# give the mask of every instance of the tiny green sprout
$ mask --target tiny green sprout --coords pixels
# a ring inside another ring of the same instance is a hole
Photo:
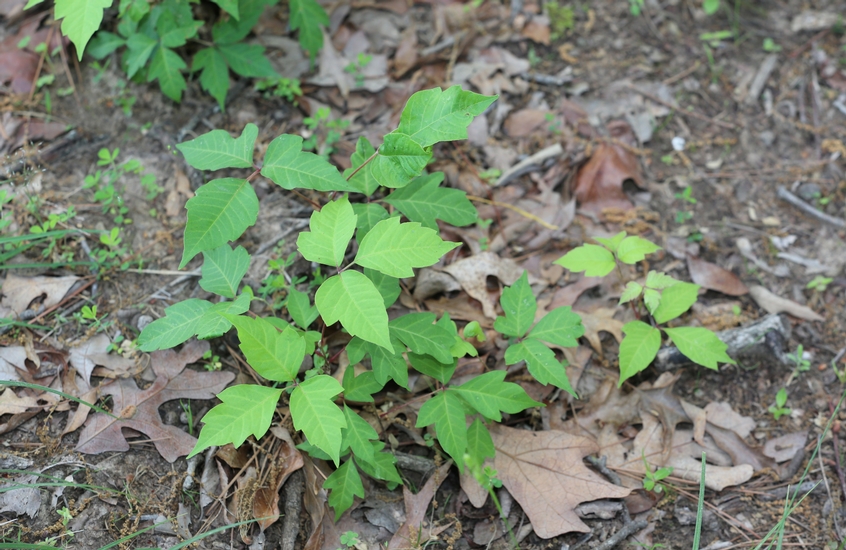
[[[646,0],[629,0],[630,13],[634,16],[639,16],[642,12],[643,7]]]
[[[62,518],[62,524],[67,525],[70,520],[73,519],[72,513],[70,511],[67,507],[64,507],[56,511]]]
[[[483,171],[478,174],[480,179],[481,179],[487,183],[492,183],[501,176],[502,172],[496,168],[490,168],[490,169]]]
[[[485,332],[477,321],[471,321],[464,327],[464,331],[463,333],[465,338],[476,338],[480,342],[485,342],[486,340]]]
[[[807,283],[806,288],[820,292],[824,292],[827,288],[828,284],[830,284],[834,279],[830,278],[817,275],[814,279]]]
[[[675,193],[674,196],[676,198],[684,201],[690,204],[697,204],[697,199],[692,196],[692,187],[688,186],[683,189],[681,193]]]
[[[89,306],[83,306],[81,309],[81,315],[83,319],[91,321],[97,321],[97,305]]]
[[[735,303],[732,307],[732,313],[736,316],[740,316],[742,311],[740,306],[736,304]]]
[[[694,213],[687,211],[677,211],[675,221],[679,224],[683,224],[692,219]]]
[[[660,159],[662,163],[668,166],[670,166],[674,164],[674,156],[671,154],[665,154],[667,155],[663,155]]]
[[[773,53],[781,51],[782,47],[774,42],[773,38],[766,37],[763,41],[762,47],[765,52],[769,52]]]
[[[541,58],[537,54],[534,47],[530,47],[528,53],[528,59],[530,66],[534,68],[541,63]]]
[[[645,490],[660,493],[664,491],[664,486],[660,482],[672,474],[674,468],[670,467],[662,467],[653,472],[650,466],[646,460],[645,456],[642,457],[645,469],[645,476],[643,480],[643,486]]]
[[[340,535],[340,542],[349,549],[361,543],[358,533],[352,531],[348,531]]]
[[[712,15],[718,11],[720,4],[720,0],[703,0],[703,11],[708,15]]]
[[[788,357],[795,365],[793,376],[795,377],[798,373],[803,372],[810,370],[810,361],[805,358],[805,354],[803,346],[799,344],[794,354],[787,355]]]
[[[789,408],[785,407],[788,395],[786,388],[782,387],[777,393],[775,399],[775,405],[771,405],[768,410],[773,416],[775,420],[779,420],[780,417],[784,415],[788,415],[793,411]]]

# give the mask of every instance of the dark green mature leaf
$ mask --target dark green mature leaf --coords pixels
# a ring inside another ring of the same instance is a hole
[[[379,153],[368,166],[373,177],[380,185],[392,188],[404,187],[414,178],[419,176],[430,160],[432,155],[431,150],[425,149],[409,137],[401,133],[394,132],[385,135],[383,144],[379,149]]]
[[[430,376],[444,384],[448,383],[457,368],[457,360],[451,357],[449,362],[443,363],[431,356],[424,354],[423,355],[410,352],[407,355],[409,361],[414,369],[423,374]]]
[[[602,246],[590,244],[585,244],[570,251],[561,258],[560,258],[553,263],[560,265],[573,272],[585,272],[585,276],[592,277],[596,276],[603,277],[612,271],[616,266],[614,255],[609,250]]]
[[[288,290],[288,294],[286,303],[286,307],[291,317],[298,326],[306,330],[318,316],[318,312],[316,307],[311,305],[308,294],[301,292],[291,286]]]
[[[199,188],[195,196],[186,203],[188,218],[184,234],[184,249],[180,269],[184,267],[194,256],[203,251],[217,248],[240,237],[247,228],[256,223],[259,205],[258,199],[250,183],[246,179],[224,178],[211,181]]]
[[[302,431],[311,443],[326,452],[337,466],[341,447],[341,430],[347,426],[343,412],[333,401],[335,397],[343,391],[342,387],[333,377],[326,375],[319,375],[308,379],[297,386],[291,394],[290,405],[291,414],[295,429]]]
[[[283,134],[273,140],[270,144],[265,155],[261,173],[283,188],[290,190],[299,188],[306,189],[312,189],[324,192],[347,191],[356,191],[356,188],[347,182],[336,169],[323,158],[315,154],[302,151],[303,138],[295,135]]]
[[[330,491],[328,499],[329,505],[335,510],[335,521],[337,521],[344,512],[351,507],[355,497],[364,498],[365,494],[360,476],[353,460],[349,459],[333,472],[325,481],[323,485],[325,489]]]
[[[354,370],[352,361],[345,371],[343,380],[344,394],[345,401],[360,402],[374,402],[373,394],[381,391],[384,386],[376,380],[375,375],[372,371],[366,371],[356,376]]]
[[[147,75],[147,83],[157,79],[163,94],[176,102],[180,102],[182,93],[187,87],[186,81],[182,75],[181,71],[188,68],[180,56],[171,49],[161,46],[153,53],[150,63]]]
[[[523,337],[532,326],[537,308],[537,304],[528,281],[528,275],[525,270],[520,278],[511,286],[503,289],[500,301],[506,317],[497,317],[494,324],[494,329],[503,334],[514,337]]]
[[[655,310],[653,316],[657,323],[662,324],[678,317],[685,312],[696,302],[698,295],[699,285],[684,282],[680,282],[662,290],[659,306]]]
[[[165,316],[148,324],[142,331],[137,340],[139,350],[146,352],[172,348],[186,341],[197,333],[197,326],[203,316],[213,305],[208,301],[192,298],[173,305],[165,309]]]
[[[302,49],[309,53],[312,61],[323,46],[323,36],[321,26],[328,27],[330,23],[328,16],[321,6],[314,0],[290,0],[290,25],[293,30],[299,30],[299,41]]]
[[[223,402],[211,409],[202,419],[205,424],[201,431],[196,445],[187,458],[192,457],[210,446],[221,446],[231,443],[237,448],[251,435],[259,439],[268,431],[278,401],[283,390],[282,388],[273,388],[251,384],[242,384],[225,389],[217,397]]]
[[[382,274],[381,272],[365,268],[364,273],[373,283],[383,298],[386,309],[393,305],[401,293],[401,289],[397,278]]]
[[[377,190],[380,185],[378,181],[374,178],[371,172],[371,167],[369,164],[363,168],[356,170],[377,152],[366,137],[360,136],[356,145],[356,149],[350,158],[351,167],[344,172],[344,177],[349,179],[352,174],[356,174],[349,181],[359,192],[369,197]]]
[[[505,358],[506,365],[510,365],[525,361],[529,371],[538,382],[544,385],[550,383],[566,391],[575,397],[576,395],[567,377],[565,367],[567,363],[563,364],[557,360],[553,351],[540,341],[534,338],[526,338],[521,342],[513,344],[506,349]]]
[[[242,41],[256,25],[263,12],[265,7],[276,4],[278,0],[239,0],[239,17],[233,17],[225,20],[221,18],[214,26],[212,30],[213,40],[216,45],[231,44]]]
[[[421,428],[434,424],[437,434],[438,441],[444,450],[455,462],[459,466],[459,470],[463,472],[463,456],[467,446],[467,431],[465,410],[461,399],[458,394],[450,390],[446,390],[439,393],[423,404],[417,418],[416,427]]]
[[[81,1],[63,0],[56,0],[54,7],[54,17],[56,21],[62,20],[61,29],[63,34],[69,38],[75,45],[78,54],[78,58],[81,62],[86,45],[92,36],[100,27],[105,9],[111,6],[113,0],[85,0]]]
[[[326,265],[340,267],[343,262],[347,246],[355,231],[356,217],[347,197],[345,196],[328,203],[319,211],[313,211],[309,223],[310,231],[300,233],[297,242],[298,249],[305,259]]]
[[[232,138],[229,133],[224,130],[213,130],[194,139],[175,146],[184,155],[187,163],[198,170],[217,170],[225,168],[248,168],[253,166],[253,152],[255,141],[258,135],[258,127],[254,123],[248,123],[238,138]]]
[[[347,425],[342,431],[342,448],[349,446],[356,458],[363,462],[373,462],[374,458],[373,440],[378,440],[379,436],[373,427],[357,413],[345,405],[343,410]]]
[[[625,336],[620,344],[619,353],[620,379],[618,385],[622,384],[627,379],[648,367],[656,356],[661,344],[661,337],[660,330],[640,321],[631,321],[622,327]]]
[[[199,283],[204,290],[229,298],[234,298],[238,290],[241,281],[249,268],[251,258],[248,252],[240,245],[234,250],[226,244],[217,248],[203,252],[204,260],[202,268],[202,276]]]
[[[348,270],[326,280],[316,292],[315,303],[323,319],[327,326],[339,321],[351,336],[358,336],[362,339],[393,351],[388,330],[388,317],[384,305],[384,299],[371,281],[366,276],[359,272]]]
[[[693,362],[711,369],[717,370],[719,362],[735,364],[734,360],[726,354],[727,344],[722,341],[711,331],[703,327],[679,327],[664,329],[678,349]]]
[[[453,359],[450,349],[454,342],[454,336],[443,328],[435,324],[435,313],[410,313],[391,321],[389,325],[392,336],[397,338],[411,349],[416,354],[428,354],[441,363],[452,363]]]
[[[239,315],[244,313],[248,310],[252,297],[252,292],[246,292],[238,296],[234,301],[230,301],[217,303],[207,310],[196,326],[197,336],[200,339],[207,339],[221,336],[227,332],[232,326],[231,322],[224,316],[229,315]]]
[[[219,45],[219,50],[232,70],[238,75],[249,78],[267,78],[278,77],[278,74],[264,55],[265,50],[262,46],[255,44],[238,43],[240,44]]]
[[[395,190],[384,201],[394,206],[410,220],[418,222],[431,229],[437,229],[436,219],[440,219],[449,224],[459,227],[469,225],[476,222],[478,218],[478,213],[475,207],[467,198],[465,192],[440,186],[445,175],[441,172],[434,173],[416,178],[405,187]]]
[[[543,317],[535,326],[530,333],[530,336],[537,339],[564,347],[575,347],[579,345],[577,339],[585,334],[585,329],[582,324],[580,316],[572,311],[571,306],[563,306],[553,310]]]
[[[189,13],[187,18],[180,17],[178,13],[163,9],[160,15],[156,21],[156,28],[162,46],[168,48],[177,48],[185,45],[187,40],[196,36],[198,29],[202,26],[203,22],[194,20]]]
[[[154,38],[139,32],[129,37],[127,41],[127,51],[126,55],[127,69],[127,77],[131,79],[140,69],[146,65],[150,57],[158,45],[158,41]]]
[[[370,343],[365,343],[366,350],[371,359],[371,365],[375,378],[379,383],[384,385],[389,379],[393,379],[397,384],[404,388],[409,389],[408,378],[408,367],[406,361],[402,355],[404,348],[398,341],[394,342],[392,340],[393,349],[389,350],[383,347]]]
[[[222,111],[224,110],[224,105],[230,82],[229,79],[229,70],[226,61],[221,53],[215,48],[205,48],[198,51],[195,55],[192,62],[192,72],[201,71],[200,76],[200,82],[202,89],[209,93],[212,97],[216,99]]]
[[[361,461],[357,461],[358,465],[364,473],[375,479],[383,480],[387,482],[388,489],[391,490],[398,485],[402,484],[402,480],[396,467],[396,458],[391,452],[381,452],[386,444],[378,442],[373,442],[374,454],[374,459],[372,463],[366,463]]]
[[[99,31],[88,44],[87,53],[95,59],[99,60],[103,59],[112,53],[118,48],[126,44],[126,40],[118,35],[105,31]]]
[[[543,404],[535,401],[528,396],[523,388],[517,384],[504,381],[506,372],[501,370],[496,370],[479,375],[459,386],[450,388],[455,391],[474,409],[486,418],[498,422],[502,420],[500,411],[511,414],[521,412],[527,408],[543,406]]]
[[[489,431],[482,421],[477,417],[467,430],[467,453],[473,460],[473,462],[480,465],[484,463],[487,458],[494,458],[495,454],[495,448]]]
[[[437,263],[443,255],[457,247],[460,243],[442,241],[437,231],[423,227],[417,222],[400,223],[399,217],[392,217],[378,223],[371,229],[360,243],[354,262],[363,267],[373,269],[390,276],[400,278],[414,276],[413,268],[427,267]]]
[[[498,96],[487,96],[465,91],[456,85],[442,91],[439,87],[417,92],[410,97],[403,110],[397,132],[407,135],[424,148],[438,142],[468,139],[467,129],[474,117],[481,114],[496,100]]]
[[[224,11],[230,14],[235,20],[239,20],[238,0],[211,0],[216,4]]]
[[[305,355],[305,340],[290,326],[280,333],[272,324],[260,317],[253,318],[244,316],[227,316],[228,320],[237,328],[240,342],[240,348],[252,368],[260,375],[268,380],[283,382],[293,381],[296,377]]]

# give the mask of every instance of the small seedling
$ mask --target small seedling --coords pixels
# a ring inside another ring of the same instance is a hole
[[[570,5],[561,5],[555,0],[546,3],[546,8],[550,23],[551,30],[550,37],[553,40],[557,40],[565,35],[575,27],[575,15],[573,9]]]
[[[345,72],[352,74],[355,79],[355,84],[358,88],[363,87],[365,78],[363,74],[363,70],[372,60],[372,55],[363,53],[359,53],[356,60],[345,67]]]
[[[774,42],[772,38],[766,37],[763,41],[762,47],[764,51],[773,53],[781,51],[782,47]]]
[[[629,0],[629,4],[630,12],[633,16],[639,16],[642,12],[644,6],[645,0]]]
[[[789,360],[795,364],[795,368],[790,378],[794,378],[798,377],[798,373],[805,372],[810,370],[810,360],[806,359],[803,346],[799,344],[794,354],[788,355]]]
[[[657,493],[662,493],[665,488],[660,482],[672,474],[674,468],[670,467],[662,467],[653,472],[651,467],[646,460],[645,456],[642,457],[645,469],[645,476],[643,480],[643,488],[648,491],[653,491]]]
[[[478,173],[478,177],[482,180],[489,184],[491,184],[497,180],[502,174],[501,170],[495,168],[491,168]]]
[[[681,193],[675,193],[674,196],[676,198],[684,201],[690,204],[697,204],[697,199],[692,196],[692,187],[688,186],[683,189]]]
[[[358,533],[352,531],[348,531],[340,535],[340,543],[347,548],[352,548],[361,543],[361,541]]]
[[[807,282],[806,289],[812,290],[820,292],[825,292],[828,285],[834,280],[831,278],[825,277],[818,275],[817,276],[808,283]]]
[[[296,106],[298,105],[297,98],[303,96],[300,79],[292,78],[275,77],[261,80],[256,85],[256,89],[265,93],[265,97],[272,96],[280,97]]]
[[[672,166],[673,165],[675,160],[673,155],[671,154],[665,154],[667,155],[663,155],[660,159],[662,163],[668,166]]]
[[[219,371],[222,367],[222,363],[219,356],[215,354],[210,350],[208,350],[203,354],[202,359],[207,361],[205,368],[208,371]]]
[[[788,395],[786,388],[782,387],[777,393],[775,399],[775,405],[771,405],[768,410],[773,416],[776,421],[780,419],[781,416],[788,415],[793,411],[789,408],[785,407]]]

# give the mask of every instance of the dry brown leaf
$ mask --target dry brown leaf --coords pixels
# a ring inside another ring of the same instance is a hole
[[[630,126],[621,120],[608,124],[609,133],[620,143],[604,142],[600,143],[589,159],[577,172],[574,195],[581,207],[590,211],[598,213],[605,208],[620,208],[626,210],[633,207],[623,189],[623,183],[627,180],[632,180],[639,187],[643,187],[642,178],[638,159],[628,148],[622,147],[621,142],[633,147],[636,142]]]
[[[410,25],[403,33],[399,44],[393,57],[394,77],[398,79],[415,66],[418,60],[417,33],[416,25]]]
[[[302,455],[295,445],[287,429],[280,426],[273,426],[270,430],[273,435],[282,441],[278,451],[274,453],[275,464],[271,474],[276,478],[268,480],[270,487],[262,487],[257,490],[253,504],[253,513],[262,532],[278,520],[280,514],[279,505],[279,490],[291,474],[302,467],[304,463]]]
[[[39,407],[37,398],[26,396],[20,397],[14,393],[12,389],[7,387],[0,396],[0,416],[7,414],[18,414],[26,412],[29,408]]]
[[[340,547],[340,536],[332,519],[333,515],[328,506],[328,496],[326,491],[323,487],[324,474],[318,471],[317,467],[309,455],[302,455],[305,484],[303,496],[303,503],[311,521],[312,529],[303,550],[323,550],[327,548],[333,549]]]
[[[598,308],[591,312],[577,312],[582,319],[582,323],[585,328],[585,332],[584,337],[588,340],[595,351],[602,356],[602,347],[599,332],[604,331],[612,334],[619,344],[622,339],[622,328],[624,323],[613,318],[616,310],[611,308]]]
[[[550,29],[548,21],[541,21],[540,18],[535,18],[526,24],[521,30],[521,34],[532,41],[546,45],[550,45]]]
[[[110,354],[106,351],[111,344],[109,337],[105,333],[100,333],[81,343],[77,344],[69,350],[69,362],[83,378],[89,384],[92,371],[98,364],[114,372],[117,376],[124,375],[132,370],[136,365],[135,361],[114,354]]]
[[[27,354],[26,349],[22,346],[10,346],[6,347],[0,347],[0,378],[7,380],[17,381],[21,379],[21,372],[27,372],[26,366]]]
[[[787,313],[799,318],[811,321],[825,321],[824,317],[818,314],[808,307],[778,296],[761,286],[757,285],[753,285],[749,290],[749,294],[761,308],[772,314],[781,313]]]
[[[183,398],[192,399],[212,399],[234,379],[234,374],[226,372],[199,372],[184,368],[189,364],[198,361],[209,348],[208,342],[191,341],[178,353],[172,350],[154,352],[151,356],[151,364],[157,378],[149,388],[140,390],[133,379],[121,379],[107,385],[101,393],[113,396],[114,412],[118,419],[99,413],[90,418],[80,435],[76,450],[84,453],[95,454],[110,451],[125,451],[129,449],[129,444],[121,432],[121,428],[130,428],[148,435],[163,458],[170,462],[189,453],[196,443],[196,439],[178,427],[164,424],[157,408],[166,401]]]
[[[22,277],[9,273],[6,277],[0,290],[3,294],[2,304],[12,309],[15,314],[19,315],[28,308],[31,302],[37,298],[44,296],[42,305],[46,309],[58,304],[79,278],[74,276],[56,277],[39,276],[31,277]]]
[[[504,121],[504,131],[511,137],[515,138],[528,136],[546,122],[546,118],[549,113],[548,111],[536,109],[523,109],[512,114]]]
[[[726,294],[734,296],[739,296],[747,294],[749,290],[743,282],[733,273],[719,266],[701,259],[690,256],[688,256],[687,263],[692,281],[704,288],[717,291]]]
[[[446,529],[448,525],[433,526],[428,524],[427,510],[439,486],[447,477],[452,461],[448,461],[431,476],[417,494],[412,493],[407,487],[403,485],[403,495],[405,506],[406,520],[393,536],[388,545],[388,550],[403,550],[420,547],[426,544],[430,539]]]
[[[793,459],[794,456],[803,449],[808,435],[807,431],[803,431],[784,435],[767,441],[763,448],[763,454],[773,459],[779,463]]]
[[[725,402],[712,402],[707,404],[704,408],[708,422],[720,428],[729,429],[733,431],[743,438],[748,437],[756,426],[756,422],[753,418],[744,416],[734,411],[729,403]]]
[[[570,532],[589,532],[590,528],[580,520],[574,509],[581,502],[607,498],[622,498],[629,494],[629,489],[613,485],[585,466],[583,458],[600,450],[597,444],[590,439],[559,431],[532,432],[495,425],[490,429],[496,451],[494,462],[499,477],[512,496],[518,501],[530,520],[536,534],[546,539]]]
[[[564,306],[572,306],[583,292],[600,285],[603,279],[602,277],[589,277],[581,276],[579,280],[573,283],[556,290],[548,309],[553,309]]]
[[[487,277],[494,276],[498,278],[503,285],[510,286],[522,275],[523,271],[514,261],[489,252],[484,252],[460,260],[442,269],[454,277],[471,297],[481,302],[485,316],[495,320],[497,315],[495,308],[499,296],[491,296],[487,289]]]

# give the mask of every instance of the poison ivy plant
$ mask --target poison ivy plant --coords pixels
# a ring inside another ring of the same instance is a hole
[[[656,357],[662,342],[662,330],[655,325],[662,325],[683,315],[697,301],[699,285],[680,281],[662,272],[649,271],[642,283],[635,281],[628,282],[620,298],[619,304],[631,303],[639,318],[624,325],[621,329],[625,335],[620,345],[619,353],[620,383],[648,367]],[[646,255],[661,249],[653,243],[638,236],[628,236],[626,232],[621,232],[611,238],[595,238],[599,245],[589,243],[575,248],[555,262],[574,272],[584,272],[586,276],[605,276],[621,264],[635,264],[645,259]],[[735,363],[726,353],[727,346],[711,331],[703,327],[663,327],[663,331],[680,351],[693,362],[712,369],[717,369],[719,363]],[[652,323],[643,321],[647,316]],[[642,306],[642,313],[637,306]]]

